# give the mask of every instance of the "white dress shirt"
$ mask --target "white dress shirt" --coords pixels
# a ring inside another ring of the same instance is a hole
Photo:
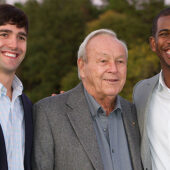
[[[148,120],[147,125],[147,130],[150,143],[152,165],[152,170],[170,170],[170,90],[165,84],[163,78],[162,73],[161,71],[159,78],[159,82],[157,86],[154,90],[152,95],[151,102],[149,108]]]
[[[7,89],[0,83],[0,123],[2,128],[5,141],[6,150],[7,154],[8,168],[10,170],[24,170],[24,164],[25,136],[25,135],[24,113],[22,103],[19,97],[22,93],[23,88],[22,84],[19,79],[15,76],[12,86],[13,87],[12,100],[12,102],[6,94],[7,93]]]

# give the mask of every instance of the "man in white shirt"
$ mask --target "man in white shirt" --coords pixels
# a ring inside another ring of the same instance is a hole
[[[150,38],[150,44],[152,51],[156,53],[160,59],[161,69],[162,69],[160,73],[153,77],[142,81],[137,84],[134,89],[134,102],[137,109],[139,125],[142,138],[141,147],[141,153],[143,165],[145,170],[170,170],[170,8],[166,8],[159,13],[155,18],[153,22],[152,31],[152,35]]]
[[[32,144],[32,105],[28,98],[23,94],[23,86],[21,82],[15,74],[18,67],[23,60],[25,56],[26,51],[28,28],[28,21],[27,17],[23,11],[11,5],[4,4],[0,6],[0,170],[30,170],[30,160]]]

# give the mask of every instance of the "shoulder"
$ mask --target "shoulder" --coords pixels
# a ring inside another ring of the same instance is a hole
[[[136,108],[134,104],[125,99],[120,96],[119,97],[120,101],[122,110],[124,117],[125,117],[132,121],[136,121],[137,119]]]
[[[125,110],[129,110],[129,112],[134,112],[135,110],[135,105],[127,100],[120,96],[118,96],[121,104],[121,107]]]
[[[30,99],[23,93],[22,92],[21,98],[23,103],[27,105],[30,105],[32,108],[32,103]]]
[[[150,78],[139,81],[134,87],[134,91],[137,90],[142,89],[140,88],[145,88],[146,86],[146,85],[154,83],[159,79],[159,74],[156,75]]]
[[[134,104],[124,98],[118,95],[119,100],[121,104],[121,105],[132,106]]]
[[[156,75],[150,78],[139,81],[134,87],[133,92],[133,101],[136,101],[138,98],[140,102],[140,98],[143,98],[144,96],[148,96],[152,91],[157,83],[159,79],[159,74]]]
[[[67,102],[67,101],[70,97],[74,98],[72,96],[76,95],[82,92],[82,85],[81,83],[79,84],[74,88],[68,91],[61,94],[57,94],[56,96],[50,96],[42,99],[36,103],[35,102],[34,107],[39,108],[41,108],[45,110],[55,108],[62,108],[60,107],[64,108],[63,107]]]

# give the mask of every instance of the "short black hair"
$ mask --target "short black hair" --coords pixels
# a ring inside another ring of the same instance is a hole
[[[152,25],[152,36],[156,37],[154,36],[156,36],[157,28],[157,23],[159,18],[165,16],[170,16],[170,7],[166,8],[161,11],[160,12],[154,19]]]
[[[28,19],[25,13],[20,9],[12,5],[6,4],[0,4],[0,25],[4,25],[8,24],[15,25],[19,28],[25,28],[26,33],[28,33]]]

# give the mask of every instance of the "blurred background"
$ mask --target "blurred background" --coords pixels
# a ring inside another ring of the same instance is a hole
[[[127,99],[132,101],[132,93],[133,87],[139,80],[150,77],[159,72],[160,70],[159,59],[150,49],[148,40],[151,33],[151,28],[153,17],[162,9],[169,6],[170,2],[162,0],[37,0],[39,1],[33,0],[0,0],[1,3],[10,3],[24,10],[27,15],[28,15],[30,24],[29,27],[28,48],[25,60],[21,65],[17,73],[24,85],[25,92],[30,98],[34,102],[53,93],[59,93],[60,89],[66,91],[72,88],[79,82],[77,74],[77,65],[76,67],[77,51],[80,44],[88,33],[99,28],[106,28],[114,30],[117,34],[119,38],[123,40],[127,43],[129,51],[127,81],[121,95]]]

